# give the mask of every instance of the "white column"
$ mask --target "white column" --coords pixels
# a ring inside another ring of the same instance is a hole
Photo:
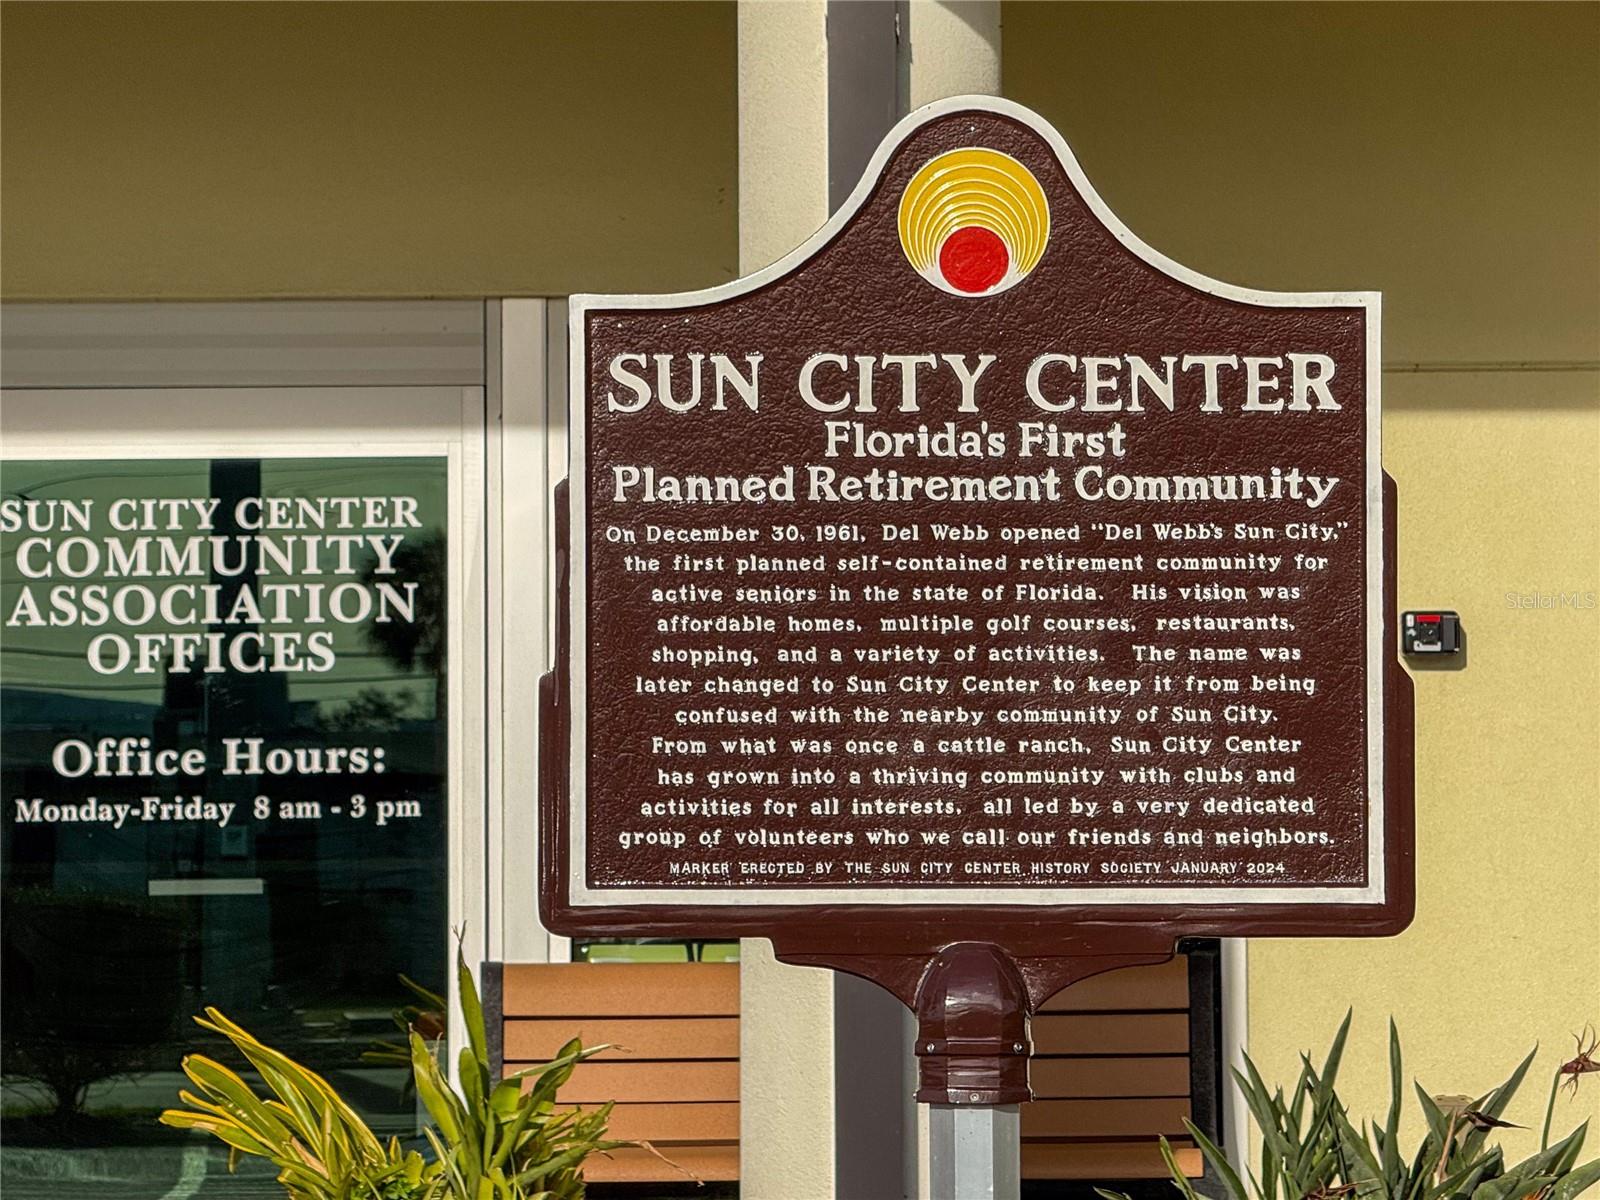
[[[914,109],[949,96],[969,94],[999,95],[1000,89],[1000,0],[910,0],[905,12],[908,29],[902,31],[903,44],[909,46],[909,108]]]
[[[747,275],[788,253],[825,222],[830,212],[830,172],[850,171],[861,133],[874,145],[899,113],[951,94],[996,94],[999,86],[999,0],[913,0],[898,7],[898,47],[866,11],[847,11],[861,0],[740,0],[738,17],[740,270]],[[741,947],[741,1192],[753,1200],[862,1200],[839,1192],[834,1171],[838,1143],[834,1020],[837,993],[830,972],[778,964],[767,941],[746,939]],[[855,181],[836,179],[832,195],[843,195]],[[830,23],[836,39],[851,38],[830,56]],[[857,120],[874,123],[870,132],[854,128]],[[900,100],[885,106],[886,93]]]
[[[778,964],[768,941],[746,939],[741,947],[741,1194],[751,1200],[829,1200],[833,1197],[834,1113],[833,1036],[833,988],[829,971]],[[738,15],[739,125],[739,224],[741,273],[749,274],[789,252],[825,222],[828,215],[828,189],[826,2],[822,0],[742,0]]]
[[[825,0],[742,0],[738,14],[739,132],[739,209],[740,269],[743,275],[762,268],[794,248],[826,221],[828,214],[828,92]]]

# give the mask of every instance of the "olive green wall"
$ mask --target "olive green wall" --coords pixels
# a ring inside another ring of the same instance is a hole
[[[9,3],[0,29],[4,229],[0,281],[6,299],[480,296],[681,289],[729,279],[737,271],[735,7],[731,4],[381,3]]]
[[[1397,1017],[1413,1073],[1435,1094],[1487,1091],[1537,1039],[1544,1049],[1510,1120],[1538,1125],[1553,1067],[1573,1052],[1572,1034],[1600,1011],[1600,611],[1517,607],[1506,596],[1600,591],[1600,51],[1600,9],[1593,5],[1069,5],[1006,3],[1002,14],[1004,95],[1035,108],[1058,126],[1102,196],[1141,237],[1182,263],[1230,282],[1275,290],[1374,288],[1384,291],[1384,462],[1399,488],[1401,607],[1454,606],[1468,631],[1470,661],[1459,671],[1416,671],[1419,915],[1410,931],[1387,942],[1256,940],[1249,945],[1249,1046],[1270,1078],[1291,1076],[1301,1049],[1322,1051],[1349,1004],[1357,1017],[1346,1073],[1361,1112],[1383,1114],[1385,1019]],[[1562,1129],[1600,1115],[1600,1085],[1557,1105]],[[1509,1132],[1507,1149],[1526,1150],[1536,1135]]]

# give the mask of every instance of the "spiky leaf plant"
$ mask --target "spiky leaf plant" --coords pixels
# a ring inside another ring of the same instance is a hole
[[[1414,1088],[1428,1127],[1420,1146],[1405,1154],[1398,1132],[1405,1099],[1400,1041],[1393,1021],[1389,1027],[1390,1103],[1383,1123],[1354,1125],[1335,1085],[1351,1021],[1348,1012],[1319,1071],[1305,1055],[1295,1085],[1286,1097],[1282,1087],[1269,1088],[1247,1055],[1244,1070],[1233,1073],[1261,1139],[1261,1157],[1242,1179],[1220,1148],[1188,1120],[1185,1126],[1231,1200],[1573,1200],[1600,1182],[1600,1159],[1578,1165],[1587,1123],[1560,1140],[1517,1164],[1507,1165],[1500,1147],[1487,1141],[1491,1130],[1510,1124],[1501,1119],[1534,1059],[1531,1052],[1502,1084],[1482,1097],[1432,1097],[1417,1084]],[[1160,1145],[1175,1188],[1188,1200],[1202,1200],[1164,1137]],[[1096,1189],[1106,1200],[1128,1200],[1121,1193]]]
[[[580,1200],[584,1193],[582,1166],[590,1155],[635,1143],[606,1140],[611,1104],[589,1111],[556,1107],[557,1094],[578,1063],[608,1048],[570,1041],[551,1062],[498,1081],[493,1078],[481,1005],[473,979],[458,949],[457,966],[468,1041],[459,1056],[460,1091],[450,1084],[428,1042],[412,1028],[408,1053],[417,1092],[435,1125],[425,1131],[433,1156],[404,1148],[396,1138],[381,1141],[326,1080],[263,1043],[212,1007],[196,1023],[229,1039],[260,1076],[270,1096],[261,1096],[237,1073],[206,1055],[187,1055],[182,1066],[194,1089],[179,1093],[187,1108],[167,1109],[159,1119],[170,1127],[206,1131],[230,1146],[230,1164],[242,1153],[268,1159],[279,1169],[278,1180],[292,1200]]]

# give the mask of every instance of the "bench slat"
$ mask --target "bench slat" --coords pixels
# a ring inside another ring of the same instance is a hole
[[[574,1018],[592,1016],[739,1016],[739,963],[585,964],[507,964],[503,975],[502,1011],[505,1018],[528,1017]]]
[[[740,1130],[739,1105],[733,1102],[711,1103],[632,1103],[616,1105],[612,1111],[608,1137],[625,1140],[646,1140],[656,1144],[672,1142],[737,1142]]]
[[[1037,1099],[1115,1097],[1183,1097],[1189,1095],[1190,1065],[1187,1056],[1167,1056],[1144,1058],[1039,1058],[1031,1063],[1030,1082]]]
[[[583,1173],[586,1180],[593,1182],[689,1182],[685,1176],[646,1150],[634,1148],[610,1151],[608,1157],[594,1156],[586,1162]],[[664,1146],[660,1152],[684,1170],[705,1181],[731,1181],[739,1179],[739,1150],[737,1145],[713,1145],[698,1146]]]
[[[1048,1180],[1092,1180],[1098,1182],[1123,1179],[1164,1179],[1169,1176],[1158,1145],[1153,1142],[1024,1143],[1021,1150],[1022,1178]],[[1173,1150],[1181,1169],[1191,1177],[1201,1176],[1204,1167],[1202,1154],[1190,1143],[1172,1142]]]
[[[588,1106],[613,1100],[619,1103],[661,1102],[737,1102],[739,1098],[739,1064],[735,1062],[689,1062],[664,1063],[594,1062],[578,1065],[559,1095],[561,1102]],[[507,1063],[507,1072],[512,1073],[533,1063]]]
[[[598,1062],[620,1058],[630,1061],[691,1059],[737,1059],[739,1055],[739,1018],[587,1018],[511,1019],[504,1023],[504,1053],[507,1058],[522,1061],[549,1060],[570,1037],[579,1036],[586,1045],[610,1044],[616,1048],[596,1057]]]
[[[1030,1024],[1035,1053],[1039,1055],[1084,1054],[1159,1054],[1186,1055],[1189,1050],[1189,1026],[1187,1013],[1145,1013],[1141,1014],[1066,1014],[1037,1016]]]
[[[1058,1012],[1150,1010],[1154,1009],[1187,1010],[1189,1005],[1187,957],[1178,956],[1164,963],[1151,966],[1126,967],[1084,979],[1050,998],[1039,1011],[1045,1013]]]
[[[1054,1137],[1089,1138],[1103,1136],[1155,1138],[1161,1136],[1187,1138],[1182,1119],[1191,1115],[1190,1103],[1187,1098],[1137,1099],[1115,1099],[1098,1098],[1079,1100],[1037,1100],[1020,1106],[1023,1138]]]

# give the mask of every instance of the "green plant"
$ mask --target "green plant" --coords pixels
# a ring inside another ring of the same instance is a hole
[[[1391,1100],[1384,1122],[1354,1126],[1335,1087],[1352,1016],[1347,1012],[1320,1072],[1304,1055],[1298,1079],[1287,1099],[1282,1088],[1269,1089],[1247,1055],[1244,1072],[1233,1072],[1262,1141],[1260,1162],[1242,1179],[1218,1146],[1190,1122],[1184,1123],[1231,1200],[1333,1200],[1337,1197],[1364,1200],[1572,1200],[1600,1181],[1600,1158],[1578,1166],[1587,1123],[1553,1145],[1548,1144],[1548,1127],[1539,1153],[1508,1167],[1500,1147],[1487,1142],[1490,1131],[1510,1125],[1502,1117],[1534,1058],[1531,1052],[1502,1085],[1482,1097],[1432,1097],[1419,1085],[1413,1085],[1429,1130],[1411,1154],[1402,1153],[1399,1130],[1405,1094],[1399,1036],[1391,1020],[1389,1046]],[[1175,1188],[1188,1200],[1201,1200],[1165,1138],[1160,1145]],[[1119,1193],[1096,1189],[1106,1200],[1128,1200]],[[1558,1069],[1552,1087],[1570,1072],[1568,1064]]]
[[[206,1131],[230,1146],[230,1162],[240,1153],[266,1158],[279,1168],[278,1180],[293,1200],[577,1200],[584,1195],[582,1164],[592,1154],[633,1143],[605,1140],[611,1104],[589,1111],[556,1108],[557,1093],[578,1063],[608,1047],[585,1048],[574,1038],[547,1064],[495,1082],[488,1057],[483,1012],[472,976],[458,950],[457,968],[468,1040],[459,1055],[460,1091],[451,1086],[428,1042],[413,1028],[409,1030],[410,1063],[417,1092],[436,1127],[424,1130],[433,1156],[403,1147],[396,1137],[382,1142],[325,1079],[264,1044],[213,1008],[196,1022],[230,1040],[260,1076],[271,1097],[260,1097],[240,1075],[205,1055],[187,1055],[182,1068],[196,1090],[179,1093],[187,1108],[169,1109],[159,1119],[169,1127]]]
[[[557,1090],[568,1081],[576,1064],[608,1047],[585,1049],[577,1039],[567,1042],[550,1064],[496,1083],[488,1056],[483,1012],[471,975],[458,952],[458,974],[468,1040],[458,1059],[461,1093],[455,1093],[423,1038],[413,1029],[410,1034],[413,1074],[418,1093],[439,1131],[424,1131],[436,1154],[443,1189],[426,1195],[457,1200],[575,1200],[583,1195],[582,1164],[591,1154],[631,1143],[604,1140],[613,1104],[585,1113],[575,1109],[556,1110]],[[524,1093],[522,1080],[534,1076],[532,1089]]]
[[[401,973],[399,980],[421,1003],[406,1004],[393,1010],[390,1017],[403,1036],[408,1039],[413,1031],[421,1034],[426,1042],[435,1042],[444,1035],[446,999]],[[361,1056],[362,1061],[372,1065],[409,1068],[412,1064],[409,1041],[375,1041]],[[414,1091],[414,1076],[407,1070],[401,1096],[409,1097]]]

